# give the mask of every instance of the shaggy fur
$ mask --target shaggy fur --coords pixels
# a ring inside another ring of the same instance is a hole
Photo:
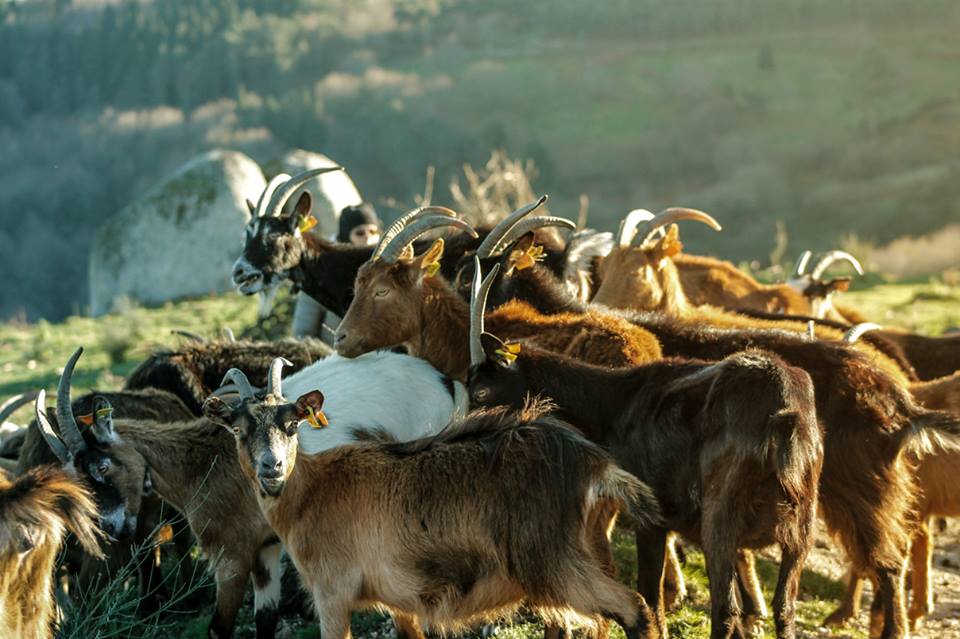
[[[593,514],[622,508],[641,522],[656,519],[656,504],[642,484],[615,466],[609,456],[536,408],[524,413],[483,412],[469,416],[461,427],[425,442],[409,444],[367,443],[343,447],[321,455],[297,458],[296,425],[306,406],[322,407],[322,396],[313,392],[291,405],[275,395],[231,409],[214,397],[204,406],[208,415],[236,432],[242,468],[258,491],[261,507],[284,543],[316,605],[324,638],[343,639],[348,636],[351,610],[380,605],[443,632],[501,617],[523,602],[555,623],[577,618],[594,626],[602,615],[623,625],[629,638],[653,635],[649,611],[641,599],[611,577],[609,550],[600,549]]]
[[[45,639],[52,636],[55,607],[53,592],[54,565],[67,531],[71,532],[88,553],[98,554],[101,534],[95,525],[96,509],[88,490],[57,466],[43,466],[32,469],[13,480],[0,471],[0,636],[23,639]]]

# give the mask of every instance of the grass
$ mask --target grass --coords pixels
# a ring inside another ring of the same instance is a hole
[[[64,362],[79,344],[86,349],[75,376],[78,392],[92,387],[119,388],[123,379],[153,347],[176,344],[180,339],[169,332],[175,328],[205,335],[219,334],[224,326],[230,326],[238,335],[258,330],[256,315],[257,300],[230,294],[166,304],[152,308],[130,306],[124,311],[94,319],[73,316],[58,324],[42,322],[32,325],[17,323],[0,324],[0,399],[25,390],[42,387],[52,391]],[[896,325],[935,334],[950,326],[960,325],[960,290],[935,280],[894,284],[869,279],[839,299],[888,325]],[[708,586],[703,555],[690,547],[684,568],[690,594],[686,605],[669,615],[670,637],[682,639],[701,639],[709,634]],[[803,573],[798,611],[798,626],[804,633],[819,634],[819,622],[832,610],[842,592],[841,583],[809,570]],[[178,619],[156,636],[183,639],[203,638],[211,608],[209,599],[199,616]],[[632,535],[616,534],[613,548],[623,582],[636,583],[635,548]],[[354,615],[353,635],[370,639],[389,636],[389,622],[377,612]],[[498,634],[505,639],[533,639],[542,635],[542,625],[527,616],[520,616]],[[319,628],[310,620],[288,618],[282,622],[288,628],[286,636],[307,639],[319,637]],[[777,563],[761,559],[757,564],[765,594],[770,600],[776,579]],[[241,614],[237,637],[253,637],[252,613],[248,605]],[[865,632],[859,627],[843,629],[843,636],[861,639]],[[15,421],[26,422],[29,417],[29,408],[15,415]],[[765,623],[764,636],[773,636],[772,622]],[[623,639],[619,628],[614,628],[614,636]]]

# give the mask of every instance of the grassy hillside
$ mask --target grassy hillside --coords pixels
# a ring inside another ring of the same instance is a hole
[[[608,230],[627,209],[682,204],[707,209],[727,226],[721,235],[693,227],[684,234],[705,249],[738,260],[766,254],[777,220],[785,221],[791,253],[834,246],[854,234],[869,243],[882,243],[960,222],[960,97],[956,82],[960,7],[944,0],[851,2],[742,0],[708,4],[693,0],[510,2],[506,0],[228,0],[172,0],[164,2],[0,2],[0,269],[23,274],[0,283],[0,316],[61,317],[86,307],[85,254],[98,224],[198,151],[221,145],[246,151],[263,164],[291,146],[321,151],[345,164],[367,198],[379,203],[387,218],[397,213],[387,202],[407,202],[421,189],[426,165],[437,166],[437,202],[463,163],[482,164],[492,147],[533,159],[541,171],[536,189],[552,194],[556,213],[574,215],[580,193],[591,196],[591,223]],[[949,244],[923,268],[936,271],[957,259]]]

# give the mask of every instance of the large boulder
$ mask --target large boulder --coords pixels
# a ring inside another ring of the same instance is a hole
[[[265,179],[257,163],[242,153],[223,150],[213,150],[189,161],[166,179],[148,190],[142,199],[129,205],[108,221],[97,234],[89,259],[90,310],[94,315],[109,312],[118,298],[127,297],[146,303],[156,303],[176,298],[232,290],[231,267],[241,249],[244,226],[249,217],[245,199],[256,201],[265,186]]]
[[[303,190],[309,190],[313,199],[312,212],[319,222],[312,231],[321,237],[330,238],[337,234],[340,213],[344,207],[358,204],[362,202],[361,196],[353,181],[344,170],[320,175],[305,183],[286,203],[285,210],[292,209]],[[295,148],[279,158],[265,164],[264,169],[270,178],[280,173],[292,175],[313,169],[339,165],[338,163],[321,154]]]

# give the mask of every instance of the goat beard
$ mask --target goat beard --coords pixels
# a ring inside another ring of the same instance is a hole
[[[260,319],[266,318],[270,313],[273,307],[280,284],[278,280],[265,285],[257,294],[259,299],[259,304],[258,315]]]

